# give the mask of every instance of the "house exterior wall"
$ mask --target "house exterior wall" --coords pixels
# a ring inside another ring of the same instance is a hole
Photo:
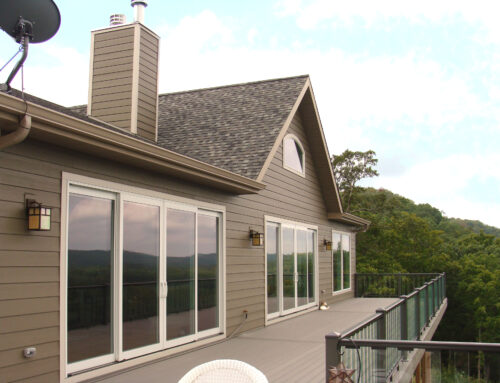
[[[251,247],[248,236],[250,228],[264,232],[264,216],[268,215],[301,223],[311,224],[318,227],[319,288],[326,290],[325,296],[330,302],[352,296],[351,292],[332,297],[332,256],[320,245],[325,237],[331,239],[332,229],[349,231],[348,227],[327,220],[318,179],[310,154],[315,148],[311,148],[298,113],[289,130],[300,139],[304,147],[306,166],[305,178],[282,168],[282,147],[277,150],[264,179],[266,189],[255,195],[238,196],[134,168],[30,140],[0,152],[0,380],[8,382],[54,382],[59,380],[60,316],[60,257],[62,172],[66,172],[225,206],[226,212],[226,303],[226,334],[231,334],[242,322],[242,310],[248,310],[249,315],[240,332],[265,325],[265,247]],[[26,223],[24,200],[28,197],[53,207],[52,228],[49,232],[28,232],[25,227]],[[36,346],[37,354],[33,359],[24,359],[22,349],[29,346]],[[354,272],[355,252],[353,247],[351,264]],[[350,237],[354,244],[354,234]]]

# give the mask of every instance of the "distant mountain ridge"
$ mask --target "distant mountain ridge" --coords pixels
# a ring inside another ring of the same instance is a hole
[[[457,224],[470,229],[474,232],[478,234],[482,231],[486,234],[490,234],[500,238],[500,229],[496,227],[485,224],[478,220],[472,220],[456,218],[449,218],[447,219]]]

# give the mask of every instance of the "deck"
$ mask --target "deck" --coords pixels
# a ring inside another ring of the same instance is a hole
[[[236,359],[244,361],[260,369],[267,377],[270,383],[290,382],[311,383],[323,383],[325,374],[325,335],[333,331],[342,332],[374,314],[377,308],[389,306],[396,298],[352,298],[335,304],[327,311],[315,311],[262,328],[246,332],[231,339],[183,354],[140,366],[92,382],[107,383],[135,383],[139,382],[158,383],[175,383],[191,368],[202,363],[216,359]]]

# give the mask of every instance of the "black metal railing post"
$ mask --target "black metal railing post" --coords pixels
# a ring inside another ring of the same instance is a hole
[[[404,340],[408,340],[408,297],[405,295],[400,296],[400,297],[403,301],[401,305],[401,339]]]
[[[439,284],[439,279],[437,278],[435,278],[434,285],[434,316],[435,314],[436,316],[439,305],[439,288],[438,290]]]
[[[386,349],[380,349],[376,351],[376,358],[375,383],[386,383]],[[376,313],[380,315],[377,321],[377,340],[386,340],[386,316],[387,310],[383,308],[376,309]]]
[[[429,319],[429,282],[425,282],[427,283],[424,283],[423,295],[424,303],[424,323],[421,323],[422,328],[427,326]]]
[[[354,297],[359,297],[358,292],[359,292],[358,281],[358,274],[356,273],[354,273]]]
[[[325,364],[325,382],[328,383],[330,375],[329,373],[329,369],[337,366],[341,362],[341,357],[339,351],[340,347],[339,346],[339,342],[341,334],[337,332],[333,332],[325,336],[325,353],[326,357]]]
[[[422,292],[422,288],[414,288],[417,292],[416,296],[415,311],[416,321],[415,319],[416,331],[416,340],[420,339],[421,330],[422,326],[421,319],[421,306]]]
[[[408,309],[409,311],[408,304],[408,296],[404,295],[400,296],[400,299],[404,300],[403,301],[401,307],[401,324],[400,322],[401,328],[401,339],[403,340],[407,340],[409,339],[408,332]],[[404,351],[402,354],[403,359],[406,360],[407,358],[407,351]]]
[[[430,282],[430,290],[431,294],[429,302],[430,304],[430,309],[429,318],[434,316],[435,310],[435,279],[432,279]]]

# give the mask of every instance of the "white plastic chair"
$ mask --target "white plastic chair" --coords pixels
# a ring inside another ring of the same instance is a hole
[[[242,361],[227,359],[221,359],[205,363],[195,367],[180,379],[178,383],[234,383],[269,383],[264,374],[256,368]]]

